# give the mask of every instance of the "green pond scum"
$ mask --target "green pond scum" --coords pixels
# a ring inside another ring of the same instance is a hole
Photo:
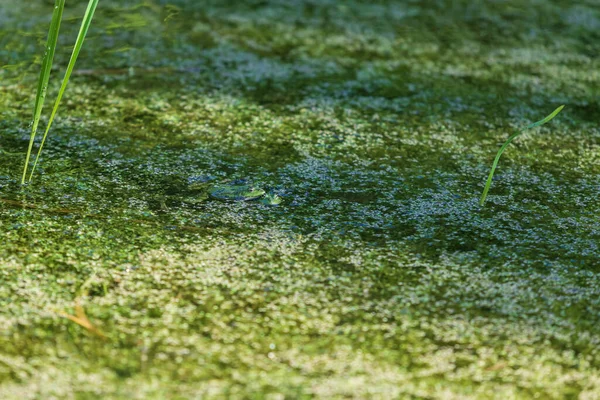
[[[0,0],[0,387],[0,399],[599,399],[600,391],[600,8],[595,0],[473,2],[465,0],[378,1],[290,0],[100,0],[31,183],[20,185],[54,1]],[[66,1],[47,94],[53,100],[62,89],[58,79],[66,70],[89,1]],[[564,104],[564,110],[551,123],[523,133],[503,155],[484,208],[478,205],[492,159],[510,132],[514,132]],[[52,111],[44,108],[39,124],[46,127]]]

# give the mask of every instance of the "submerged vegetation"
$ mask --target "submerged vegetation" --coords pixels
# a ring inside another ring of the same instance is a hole
[[[101,0],[36,170],[35,185],[19,184],[36,85],[53,2],[0,0],[0,120],[0,399],[306,399],[531,399],[600,399],[600,202],[600,74],[600,11],[589,2],[543,1],[533,7],[518,0],[498,2],[449,1],[173,0]],[[504,152],[485,208],[478,203],[499,137],[527,125],[526,117],[546,114],[561,103],[569,106],[538,134],[523,134]],[[88,2],[79,0],[65,6],[52,73],[65,70]],[[61,90],[60,82],[49,79],[48,98]]]

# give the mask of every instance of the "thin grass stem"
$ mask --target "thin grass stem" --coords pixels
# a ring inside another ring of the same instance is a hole
[[[502,154],[507,147],[516,137],[520,135],[525,131],[532,128],[540,126],[548,122],[554,118],[564,107],[564,105],[561,105],[550,114],[543,119],[529,125],[523,129],[511,135],[501,147],[497,153],[493,163],[488,177],[479,203],[481,207],[484,205],[492,182],[493,176],[498,164],[500,158]]]
[[[29,179],[31,181],[49,131],[55,118],[62,98],[64,94],[78,57],[92,21],[99,0],[90,0],[83,19],[70,60],[57,97],[41,143],[33,165]]]
[[[32,127],[21,183],[24,184],[28,168],[32,150],[46,96],[48,84],[53,62],[65,3],[65,0],[56,0],[50,26],[40,73],[36,95]]]

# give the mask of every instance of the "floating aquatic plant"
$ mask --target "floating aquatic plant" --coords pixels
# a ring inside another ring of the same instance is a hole
[[[494,173],[497,166],[500,158],[502,154],[506,148],[510,143],[514,139],[525,131],[532,128],[540,126],[548,122],[554,118],[564,107],[564,105],[561,105],[550,114],[541,120],[536,122],[529,125],[523,129],[518,131],[511,135],[501,147],[498,152],[492,165],[491,170],[488,177],[485,185],[484,190],[480,199],[480,206],[484,205],[489,189],[490,189]]]
[[[63,12],[65,3],[65,0],[56,0],[44,56],[37,91],[32,130],[24,167],[22,179],[22,184],[24,184],[29,164],[32,149],[46,95],[49,78],[55,51]],[[42,149],[59,107],[60,102],[63,96],[88,31],[99,0],[89,0],[88,4],[64,78],[57,97],[41,143],[37,153],[36,158],[29,177],[30,182],[40,157]]]

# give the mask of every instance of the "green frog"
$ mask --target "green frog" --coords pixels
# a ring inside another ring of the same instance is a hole
[[[223,201],[248,201],[260,199],[266,194],[265,190],[259,187],[242,183],[231,182],[233,183],[220,184],[212,186],[208,192],[209,196],[215,199]]]
[[[160,201],[161,209],[166,210],[167,208],[165,200],[169,199],[182,201],[187,204],[192,205],[200,204],[210,199],[227,202],[244,201],[252,201],[259,200],[261,204],[270,205],[280,205],[281,199],[278,195],[268,193],[263,189],[256,185],[252,185],[243,180],[237,180],[224,183],[215,184],[212,177],[189,178],[187,184],[175,194],[167,196],[161,196]]]

